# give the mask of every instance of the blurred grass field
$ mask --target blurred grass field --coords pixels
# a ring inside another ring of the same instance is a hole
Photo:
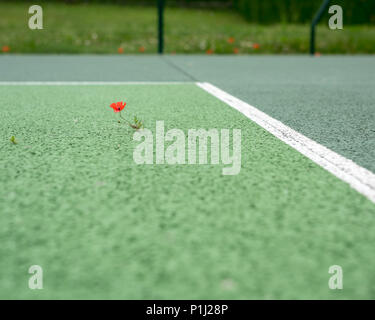
[[[43,4],[44,14],[44,30],[29,30],[28,25],[28,8],[33,3],[0,3],[0,48],[9,53],[108,53],[139,54],[155,53],[157,49],[157,13],[155,7],[142,7],[90,4],[68,5],[56,3]],[[307,53],[309,45],[309,25],[293,24],[256,25],[247,22],[239,13],[229,10],[213,10],[178,8],[167,8],[165,14],[165,53],[269,54],[280,53],[284,54]],[[355,54],[375,53],[375,25],[344,25],[344,30],[331,31],[323,20],[317,30],[317,50],[324,54]]]

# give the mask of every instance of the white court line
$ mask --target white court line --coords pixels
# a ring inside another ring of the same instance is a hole
[[[173,81],[175,82],[161,81],[0,81],[0,86],[22,86],[29,85],[33,86],[54,85],[58,86],[71,85],[165,85],[163,84],[172,85],[189,84],[193,84],[196,82],[179,82]]]
[[[279,139],[292,147],[343,181],[375,203],[375,174],[351,161],[299,133],[254,107],[218,88],[208,83],[197,83],[198,86],[243,114]]]

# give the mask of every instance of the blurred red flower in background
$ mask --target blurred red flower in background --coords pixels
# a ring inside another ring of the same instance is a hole
[[[10,47],[8,46],[3,46],[2,48],[2,52],[4,52],[5,53],[10,51]]]
[[[260,48],[260,45],[258,43],[254,43],[253,46],[254,49],[256,50]]]
[[[229,41],[227,42],[231,44],[235,42],[235,38],[233,37],[229,37],[227,41]]]

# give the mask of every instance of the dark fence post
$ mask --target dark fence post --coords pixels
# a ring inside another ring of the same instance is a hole
[[[310,54],[313,55],[315,54],[315,28],[317,24],[320,20],[322,16],[327,8],[330,1],[331,0],[324,0],[318,11],[313,19],[311,26],[310,45]]]
[[[158,52],[159,54],[163,54],[164,48],[164,0],[158,0]]]

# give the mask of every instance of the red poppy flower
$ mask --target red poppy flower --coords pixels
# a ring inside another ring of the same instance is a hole
[[[112,107],[115,113],[122,111],[126,105],[126,102],[124,102],[120,101],[122,102],[113,103],[110,105],[111,109]]]
[[[260,48],[260,45],[258,43],[254,43],[253,46],[254,49],[256,50]]]
[[[2,48],[2,52],[4,52],[5,53],[10,51],[10,47],[8,46],[3,46]]]

